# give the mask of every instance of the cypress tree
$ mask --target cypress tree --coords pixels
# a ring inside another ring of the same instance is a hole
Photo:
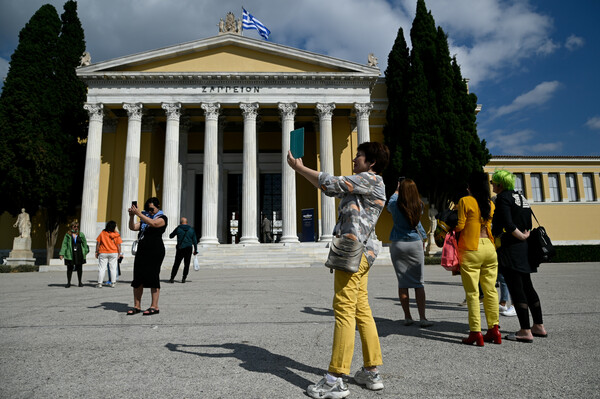
[[[394,70],[400,67],[402,76],[406,76],[403,87],[394,82],[388,84],[388,118],[384,134],[386,142],[390,147],[395,158],[388,174],[403,175],[413,178],[419,186],[420,193],[439,209],[444,209],[447,204],[464,185],[470,173],[483,167],[489,160],[490,155],[485,146],[485,141],[480,141],[477,135],[475,118],[476,96],[469,93],[456,60],[450,57],[447,36],[441,28],[436,28],[432,14],[427,9],[424,0],[418,0],[416,13],[410,32],[412,48],[407,69],[389,61],[385,82],[399,74]],[[393,47],[389,59],[397,52]]]
[[[35,13],[19,34],[19,43],[11,58],[9,71],[0,98],[0,176],[0,191],[7,194],[0,197],[0,212],[8,211],[15,216],[23,206],[34,216],[40,209],[45,219],[47,261],[51,259],[59,225],[69,215],[73,215],[80,198],[84,147],[80,143],[84,137],[86,117],[82,107],[85,100],[85,86],[77,79],[75,71],[85,47],[82,28],[76,13],[76,2],[67,1],[61,21],[55,8],[51,5],[44,5]]]

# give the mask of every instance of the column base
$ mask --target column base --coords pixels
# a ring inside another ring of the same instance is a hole
[[[333,235],[322,235],[319,239],[318,241],[321,242],[331,242],[333,237]]]
[[[282,236],[279,242],[282,243],[298,243],[299,241],[297,236],[293,236],[292,235],[288,236]]]
[[[257,237],[243,237],[241,238],[240,239],[239,244],[260,244]]]
[[[215,237],[202,237],[199,242],[199,245],[216,245],[220,244],[217,238]]]

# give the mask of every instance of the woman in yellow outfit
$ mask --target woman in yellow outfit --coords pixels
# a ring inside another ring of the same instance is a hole
[[[482,172],[474,172],[468,180],[468,187],[469,195],[461,198],[458,204],[458,224],[454,231],[461,232],[458,244],[461,277],[466,295],[469,317],[469,323],[470,335],[461,342],[469,345],[474,343],[478,346],[484,346],[484,341],[501,344],[501,336],[498,327],[499,319],[498,296],[495,286],[498,269],[497,255],[491,230],[491,223],[494,211],[494,205],[491,200],[487,173]],[[480,284],[484,297],[484,310],[488,326],[488,332],[483,336],[481,332],[478,283]]]

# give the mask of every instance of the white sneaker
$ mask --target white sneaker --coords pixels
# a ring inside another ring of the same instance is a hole
[[[103,286],[103,284],[102,283],[98,283],[97,286],[97,288],[102,288]]]
[[[500,314],[507,317],[516,316],[517,314],[515,309],[513,305],[510,305],[512,306],[506,308],[506,310],[500,310]],[[501,306],[500,306],[501,308],[503,307]]]
[[[341,378],[338,377],[333,385],[330,385],[327,381],[326,375],[317,384],[311,385],[306,389],[308,395],[313,398],[320,399],[322,398],[339,399],[347,397],[350,393],[346,385]]]
[[[113,284],[112,282],[109,286],[109,287],[114,288],[115,288],[117,284],[115,281]]]
[[[378,372],[367,371],[363,366],[360,370],[355,373],[354,379],[357,384],[364,385],[371,390],[380,390],[384,388],[384,383],[383,385],[382,379]]]
[[[509,309],[508,308],[507,306],[504,306],[500,304],[499,307],[499,309],[500,313],[505,312]]]

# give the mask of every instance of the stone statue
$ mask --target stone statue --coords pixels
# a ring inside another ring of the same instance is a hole
[[[242,22],[240,19],[236,20],[234,14],[230,11],[226,16],[225,22],[221,17],[219,24],[219,35],[221,34],[228,33],[241,34],[242,30]]]
[[[379,66],[378,65],[378,61],[377,57],[375,57],[374,53],[369,53],[368,58],[368,66],[375,67]]]
[[[91,63],[91,55],[88,51],[84,52],[80,60],[80,67],[83,66],[89,66]]]
[[[22,208],[13,227],[17,227],[19,231],[19,238],[25,238],[30,237],[31,230],[31,226],[30,217],[28,213],[26,213],[25,208]]]
[[[432,246],[436,244],[435,243],[434,234],[437,226],[437,222],[436,217],[438,212],[433,204],[429,204],[428,217],[430,221],[430,227],[429,232],[427,236],[426,255],[431,255]]]

